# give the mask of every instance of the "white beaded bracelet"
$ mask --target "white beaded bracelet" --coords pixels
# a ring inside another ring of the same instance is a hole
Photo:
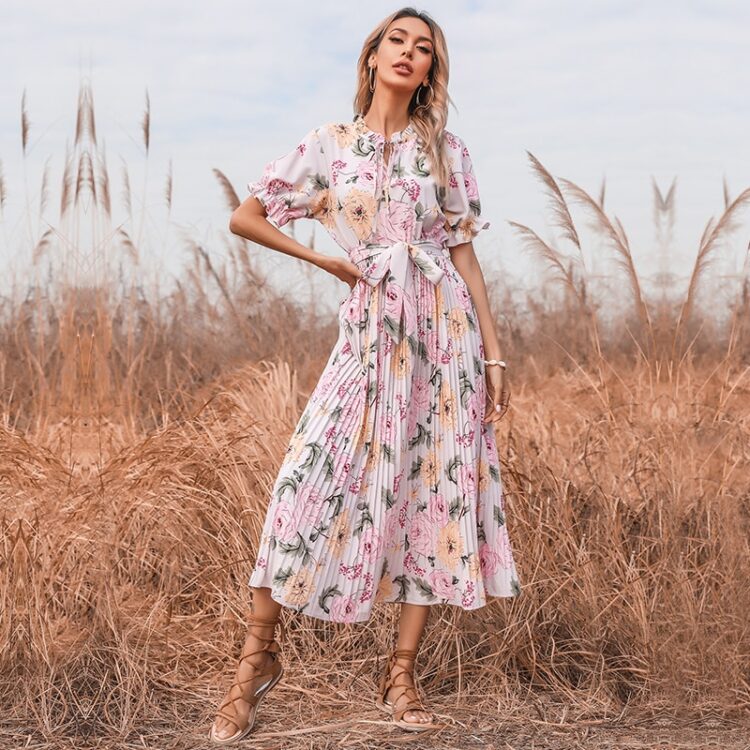
[[[503,360],[492,359],[488,360],[487,359],[483,360],[485,365],[498,365],[502,367],[504,369],[506,369],[507,365],[506,364]]]

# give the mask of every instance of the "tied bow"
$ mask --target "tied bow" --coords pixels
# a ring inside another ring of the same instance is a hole
[[[400,322],[403,314],[405,335],[412,335],[416,333],[416,313],[413,277],[409,267],[411,261],[433,284],[437,284],[444,275],[444,271],[420,245],[398,240],[395,244],[383,249],[364,275],[365,281],[374,287],[386,277],[386,286],[384,292],[384,323],[394,341],[400,343]]]

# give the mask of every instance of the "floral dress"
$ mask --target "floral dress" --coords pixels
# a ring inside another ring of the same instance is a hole
[[[319,221],[364,274],[338,304],[339,337],[293,433],[272,492],[249,585],[270,588],[272,597],[286,607],[332,622],[367,621],[375,601],[455,605],[468,610],[485,606],[488,597],[518,596],[521,590],[510,543],[493,425],[481,422],[485,406],[484,348],[470,291],[452,262],[449,248],[470,241],[490,223],[482,219],[476,179],[467,147],[458,136],[446,130],[443,136],[451,167],[450,187],[440,196],[431,177],[429,158],[411,122],[389,138],[368,128],[360,114],[351,122],[331,122],[310,130],[293,150],[267,164],[260,180],[248,184],[249,193],[263,203],[269,220],[277,227],[304,217]]]

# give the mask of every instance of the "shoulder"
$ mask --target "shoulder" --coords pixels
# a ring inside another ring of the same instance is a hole
[[[453,152],[463,153],[466,148],[464,140],[458,135],[452,131],[445,129],[443,131],[443,142],[446,148]]]

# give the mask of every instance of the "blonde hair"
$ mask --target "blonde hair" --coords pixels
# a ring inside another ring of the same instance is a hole
[[[365,115],[372,103],[373,93],[370,89],[370,72],[367,60],[378,48],[386,30],[393,21],[403,17],[415,17],[425,22],[431,30],[433,41],[433,62],[428,74],[432,92],[421,84],[415,91],[407,109],[415,131],[422,140],[433,167],[432,172],[441,199],[447,189],[450,174],[446,155],[443,148],[443,132],[447,122],[449,95],[447,89],[449,77],[449,60],[445,37],[440,27],[427,13],[418,11],[412,7],[404,7],[382,20],[365,39],[357,64],[357,88],[354,100],[355,115]]]

